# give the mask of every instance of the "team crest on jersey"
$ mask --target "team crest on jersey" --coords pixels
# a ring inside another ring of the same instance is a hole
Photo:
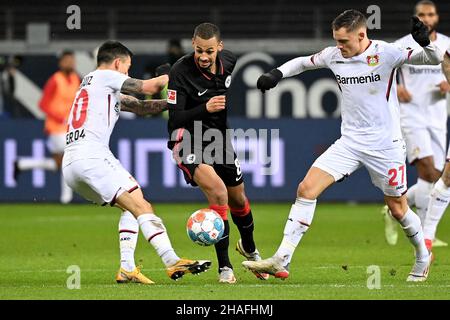
[[[170,88],[167,92],[167,102],[171,104],[176,104],[177,102],[176,103],[177,94],[176,90],[170,90]]]
[[[118,114],[120,113],[120,106],[119,102],[116,102],[115,107],[114,105],[114,109],[117,115]]]
[[[231,75],[230,75],[226,78],[225,83],[225,87],[228,88],[230,87],[231,81]]]
[[[370,55],[372,56],[367,56],[367,62],[369,66],[375,66],[379,64],[379,56],[377,55]]]

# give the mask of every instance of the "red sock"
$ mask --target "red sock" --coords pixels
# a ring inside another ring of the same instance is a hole
[[[224,221],[227,220],[228,220],[228,206],[226,205],[210,205],[209,208],[217,212],[221,217]]]

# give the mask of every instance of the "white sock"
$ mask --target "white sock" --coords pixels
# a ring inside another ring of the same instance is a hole
[[[426,247],[423,233],[422,228],[419,217],[408,207],[408,210],[404,216],[399,222],[412,245],[414,246],[416,254],[416,259],[421,260],[425,259],[429,255],[428,251]]]
[[[17,163],[20,170],[24,170],[41,169],[52,171],[57,171],[58,168],[56,162],[51,158],[44,158],[40,159],[30,158],[19,158]]]
[[[295,202],[292,206],[284,230],[284,237],[275,255],[283,259],[284,261],[284,266],[287,266],[290,262],[296,248],[304,234],[308,229],[313,219],[315,209],[317,200],[310,200],[302,198],[297,198]]]
[[[73,196],[73,192],[71,188],[65,183],[63,176],[61,172],[61,189],[60,202],[64,204],[66,204],[72,201]]]
[[[119,223],[119,231],[120,251],[121,267],[129,272],[133,271],[136,267],[135,262],[134,255],[137,242],[139,229],[139,225],[137,219],[128,211],[124,211],[121,216]]]
[[[172,246],[165,227],[161,219],[152,213],[148,213],[139,216],[137,220],[140,226],[141,230],[145,237],[155,249],[157,253],[161,258],[166,267],[173,265],[179,261],[180,259],[176,254]]]
[[[436,232],[437,226],[443,215],[449,203],[450,199],[450,187],[449,189],[440,178],[436,183],[431,193],[430,200],[428,206],[427,213],[423,227],[424,231],[424,235],[425,239],[434,240]]]
[[[430,194],[434,184],[419,178],[418,179],[416,184],[417,188],[417,189],[415,193],[415,198],[416,210],[417,214],[419,217],[422,225],[424,225],[424,222],[428,205],[430,197]]]
[[[417,183],[409,187],[406,194],[407,200],[408,205],[410,208],[415,206],[416,205],[415,200],[416,193],[417,187]]]

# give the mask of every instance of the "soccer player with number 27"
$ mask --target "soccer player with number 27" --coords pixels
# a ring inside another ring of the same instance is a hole
[[[297,246],[312,222],[318,196],[331,185],[344,179],[363,165],[368,170],[373,184],[383,191],[385,201],[393,216],[400,224],[409,240],[415,248],[415,263],[406,281],[426,281],[432,255],[426,248],[420,220],[408,206],[405,194],[407,189],[405,163],[406,151],[400,128],[399,111],[395,81],[395,69],[404,64],[423,65],[437,65],[442,61],[443,55],[429,39],[428,30],[416,16],[412,18],[412,37],[423,48],[418,50],[403,49],[396,45],[367,38],[366,18],[357,10],[347,10],[336,17],[332,24],[333,36],[337,44],[309,57],[298,57],[263,75],[257,80],[257,87],[263,91],[274,88],[282,78],[290,77],[308,70],[323,68],[332,69],[342,93],[342,116],[341,137],[315,161],[298,188],[296,201],[292,206],[285,226],[283,239],[279,248],[273,257],[259,261],[244,261],[243,266],[251,270],[268,273],[280,278],[287,278],[289,274],[288,267]]]

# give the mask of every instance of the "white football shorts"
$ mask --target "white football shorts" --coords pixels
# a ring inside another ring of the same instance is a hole
[[[139,185],[132,175],[128,172],[114,156],[108,156],[104,158],[92,159],[84,159],[76,160],[67,165],[63,166],[63,174],[65,182],[76,192],[86,199],[95,203],[103,205],[109,204],[113,206],[117,197],[118,197],[124,192],[131,192],[139,188]]]
[[[394,144],[398,145],[391,149],[368,151],[361,151],[351,147],[346,144],[340,138],[324,152],[312,165],[328,173],[333,176],[336,182],[341,181],[359,168],[363,166],[367,169],[374,185],[383,191],[384,195],[396,197],[403,195],[407,190],[406,168],[405,164],[406,156],[406,148],[403,140],[398,141]]]
[[[434,165],[437,170],[442,171],[444,167],[446,159],[446,129],[420,128],[411,128],[403,127],[402,132],[406,143],[407,153],[407,158],[409,163],[412,164],[417,160],[432,156],[434,160]]]

